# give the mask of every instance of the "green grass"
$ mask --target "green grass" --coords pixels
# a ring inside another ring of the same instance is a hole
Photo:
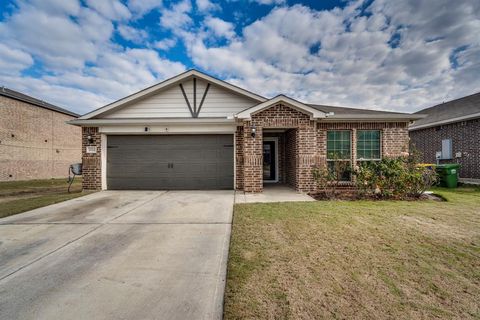
[[[5,217],[41,207],[71,199],[85,195],[82,191],[81,186],[81,179],[76,178],[72,185],[71,194],[67,192],[68,185],[65,179],[34,180],[28,181],[22,181],[0,182],[0,218]]]
[[[451,190],[436,188],[434,192],[445,198],[448,202],[430,201],[327,201],[292,203],[244,204],[235,206],[225,300],[225,319],[310,319],[314,318],[401,319],[428,319],[435,318],[480,319],[480,207],[480,188],[462,188]]]

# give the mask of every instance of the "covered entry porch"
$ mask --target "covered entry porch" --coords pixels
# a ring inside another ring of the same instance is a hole
[[[309,192],[315,190],[315,185],[312,173],[312,168],[321,161],[318,150],[316,124],[315,118],[320,116],[313,114],[306,106],[286,97],[273,99],[257,110],[253,110],[247,115],[240,114],[237,120],[236,143],[236,188],[248,192],[257,193],[263,191],[265,187],[274,184],[283,184],[299,192]]]

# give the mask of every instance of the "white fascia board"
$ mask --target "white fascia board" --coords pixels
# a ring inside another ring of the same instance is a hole
[[[298,101],[283,95],[278,96],[266,101],[249,108],[239,113],[237,113],[235,117],[239,119],[251,119],[252,115],[268,108],[274,105],[279,103],[283,103],[290,107],[298,110],[304,113],[309,114],[312,119],[326,118],[326,113],[304,104]]]
[[[219,118],[132,118],[130,119],[88,119],[84,120],[80,119],[76,119],[66,122],[69,124],[80,126],[99,126],[122,125],[152,125],[185,124],[193,127],[198,125],[205,124],[231,124],[235,123],[235,119]]]
[[[480,117],[480,113],[474,113],[476,114],[465,115],[467,116],[458,117],[440,121],[438,121],[422,125],[416,125],[414,124],[408,128],[411,131],[416,130],[433,127],[441,125],[444,125],[457,122],[478,118]]]
[[[89,119],[121,106],[149,95],[162,89],[167,88],[187,79],[195,77],[217,85],[223,88],[225,88],[236,93],[250,98],[259,102],[262,102],[268,100],[266,98],[241,88],[210,76],[195,70],[190,70],[183,73],[147,88],[130,95],[105,106],[90,112],[78,118],[78,119],[83,120]]]

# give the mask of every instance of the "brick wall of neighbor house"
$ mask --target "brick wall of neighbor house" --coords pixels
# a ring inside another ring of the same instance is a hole
[[[421,153],[422,161],[429,163],[436,163],[435,155],[437,151],[441,151],[442,139],[452,139],[452,148],[454,160],[442,160],[441,163],[459,163],[461,166],[459,173],[460,177],[465,178],[471,178],[480,179],[480,118],[467,121],[459,122],[440,126],[412,131],[410,133],[411,144]],[[461,158],[455,158],[455,154],[461,152]]]
[[[101,135],[99,132],[97,127],[82,127],[82,153],[83,175],[83,189],[88,190],[101,190]],[[96,153],[86,153],[87,146],[91,146],[96,147]],[[87,137],[90,135],[94,141],[91,143],[89,143]]]
[[[81,162],[81,129],[65,123],[75,117],[6,97],[0,95],[0,181],[5,181],[39,179],[62,178],[68,175],[69,164]]]

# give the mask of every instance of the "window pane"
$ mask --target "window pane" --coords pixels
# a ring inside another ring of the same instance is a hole
[[[363,160],[371,160],[380,159],[381,155],[380,150],[380,141],[381,135],[379,130],[357,130],[357,158]]]
[[[346,130],[335,130],[327,132],[327,159],[350,159],[351,155],[351,135],[350,131]]]

